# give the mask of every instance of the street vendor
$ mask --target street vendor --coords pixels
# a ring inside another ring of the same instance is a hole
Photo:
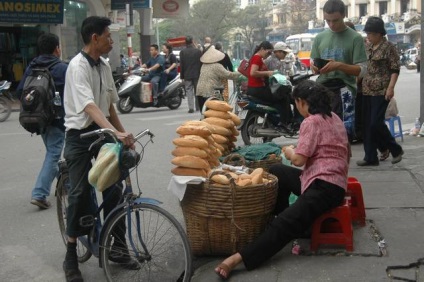
[[[347,177],[350,154],[347,132],[341,119],[331,110],[329,89],[313,81],[308,80],[302,82],[294,88],[293,95],[297,109],[304,118],[300,128],[299,140],[296,149],[288,147],[284,152],[285,156],[296,167],[305,166],[303,171],[297,168],[280,164],[269,167],[271,173],[277,176],[279,188],[276,206],[274,212],[275,218],[257,239],[238,252],[227,258],[215,268],[215,272],[223,279],[227,279],[234,268],[243,261],[247,270],[255,269],[278,252],[291,241],[302,236],[319,216],[327,211],[340,205],[344,198],[347,187]],[[289,207],[289,197],[291,193],[299,196],[296,202]]]

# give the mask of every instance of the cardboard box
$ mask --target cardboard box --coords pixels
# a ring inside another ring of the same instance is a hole
[[[140,100],[144,103],[149,103],[153,102],[152,89],[151,83],[149,82],[140,82],[142,83],[141,87]]]

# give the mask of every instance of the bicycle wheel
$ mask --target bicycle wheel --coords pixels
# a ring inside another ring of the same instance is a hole
[[[141,203],[134,205],[130,208],[130,216],[127,215],[128,210],[125,208],[119,211],[111,220],[107,226],[103,237],[101,240],[100,255],[101,263],[108,281],[190,281],[192,272],[192,257],[190,247],[185,232],[179,223],[173,216],[163,209],[154,205]],[[115,255],[119,253],[121,259],[117,260]]]
[[[60,173],[56,188],[57,215],[60,230],[65,246],[66,246],[68,240],[68,236],[66,234],[66,224],[68,201],[69,178],[67,173]],[[77,242],[77,250],[78,262],[82,263],[88,260],[93,254],[81,243]]]

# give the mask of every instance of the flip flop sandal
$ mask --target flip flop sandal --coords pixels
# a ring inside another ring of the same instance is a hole
[[[386,160],[390,155],[390,152],[387,148],[387,150],[381,153],[379,160],[382,161]]]
[[[220,271],[215,271],[215,272],[221,279],[226,280],[229,278],[230,274],[231,271],[229,266],[227,264],[223,263],[222,263],[217,266],[217,267],[219,270]],[[226,275],[221,274],[221,270],[225,270],[224,271]]]

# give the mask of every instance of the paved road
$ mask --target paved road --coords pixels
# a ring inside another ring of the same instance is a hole
[[[55,208],[56,204],[49,210],[41,211],[29,204],[32,187],[44,157],[44,150],[41,139],[36,136],[31,136],[19,126],[18,113],[14,112],[6,122],[0,123],[0,225],[0,281],[64,281],[62,266],[65,249],[59,233]],[[170,153],[173,148],[171,140],[176,137],[175,130],[183,121],[200,118],[198,113],[188,114],[186,100],[180,109],[172,111],[165,109],[137,109],[126,115],[121,115],[121,119],[128,130],[136,133],[145,128],[149,128],[156,134],[155,143],[150,145],[146,148],[144,158],[140,167],[138,178],[145,196],[152,197],[162,201],[164,207],[182,221],[182,217],[178,201],[166,190],[171,174]],[[402,70],[396,90],[396,95],[399,107],[404,124],[412,123],[419,114],[419,76],[413,71]],[[93,257],[81,266],[85,281],[104,281],[104,274]],[[50,201],[55,202],[53,187]],[[278,143],[287,142],[283,139],[278,139]],[[202,264],[200,259],[196,265]]]

